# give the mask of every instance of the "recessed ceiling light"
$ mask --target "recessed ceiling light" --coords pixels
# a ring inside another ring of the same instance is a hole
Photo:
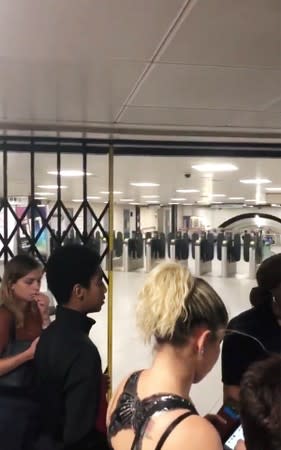
[[[176,191],[176,192],[181,193],[197,193],[200,191],[196,189],[179,189],[177,190]]]
[[[228,163],[202,163],[204,164],[193,165],[192,168],[200,172],[211,172],[209,173],[216,172],[229,172],[239,170],[237,169],[239,168],[232,164]]]
[[[58,185],[37,185],[38,188],[47,189],[58,189],[59,187]],[[62,189],[66,189],[68,187],[64,185],[61,185],[60,188]]]
[[[77,202],[82,203],[83,201],[83,199],[72,199],[72,202]]]
[[[224,194],[212,194],[212,197],[215,197],[220,198],[218,197],[222,198],[220,197],[226,197],[226,195]]]
[[[161,196],[159,195],[142,195],[142,198],[150,199],[153,198],[158,198]]]
[[[115,195],[122,194],[124,193],[120,191],[113,191],[114,196]],[[102,191],[99,193],[108,195],[111,193],[108,191]]]
[[[131,205],[135,205],[133,206],[140,205],[141,205],[141,203],[133,202],[131,203],[129,204]]]
[[[175,202],[169,202],[168,205],[179,205],[179,203]]]
[[[256,199],[246,199],[245,202],[256,202]]]
[[[271,188],[266,188],[267,191],[273,192],[277,192],[281,191],[281,187],[269,187]]]
[[[56,194],[52,192],[35,192],[34,196],[35,195],[44,196],[53,196]]]
[[[241,183],[248,184],[257,184],[255,185],[266,184],[271,183],[271,181],[267,179],[257,178],[255,179],[244,179],[240,180]]]
[[[79,177],[84,175],[84,172],[81,170],[61,170],[60,173],[61,176],[64,177]],[[56,171],[48,171],[47,173],[51,175],[58,175],[58,172]],[[89,172],[86,172],[87,177],[93,174]]]
[[[41,196],[37,196],[33,198],[35,198],[35,200],[47,200],[47,197]]]
[[[134,200],[135,199],[128,198],[124,198],[122,199],[118,199],[122,202],[133,202]]]
[[[243,200],[246,198],[244,197],[229,197],[229,200]]]
[[[151,204],[159,204],[159,201],[155,200],[149,200],[151,201],[147,200],[146,203]]]
[[[102,198],[99,196],[87,196],[87,199],[90,200],[97,200]]]
[[[186,201],[186,198],[171,198],[171,201]]]
[[[185,203],[182,205],[187,206],[191,206],[194,204],[192,203]]]
[[[151,182],[134,182],[130,183],[130,185],[138,187],[155,187],[160,186],[160,184]]]
[[[224,202],[220,201],[214,201],[211,203],[216,204],[221,204]]]

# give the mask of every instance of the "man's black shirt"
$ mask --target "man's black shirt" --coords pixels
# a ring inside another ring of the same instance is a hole
[[[228,329],[237,330],[251,335],[260,341],[267,351],[263,350],[262,346],[252,338],[235,334],[226,335],[223,343],[222,354],[222,380],[225,385],[230,385],[239,386],[243,375],[251,364],[268,356],[268,353],[281,353],[281,328],[278,324],[277,320],[272,311],[271,305],[252,308],[242,313],[234,318],[229,322]]]
[[[81,313],[64,307],[58,307],[55,321],[43,332],[37,347],[35,358],[35,366],[37,370],[40,405],[42,412],[42,422],[43,432],[52,438],[58,444],[58,448],[77,450],[102,450],[107,448],[105,437],[94,428],[99,408],[101,379],[102,375],[100,355],[96,347],[88,335],[94,321]]]

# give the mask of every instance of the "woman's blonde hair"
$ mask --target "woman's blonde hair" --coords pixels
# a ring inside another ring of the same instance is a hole
[[[2,305],[12,313],[15,319],[16,327],[20,327],[23,326],[24,315],[18,304],[15,300],[11,287],[15,283],[21,278],[25,276],[29,273],[40,268],[41,268],[41,264],[32,257],[26,254],[21,254],[14,257],[5,265],[4,272],[1,285],[0,294],[0,305]]]
[[[160,264],[150,272],[144,285],[139,294],[139,301],[137,307],[137,324],[143,334],[146,341],[148,341],[154,336],[159,343],[164,342],[171,342],[175,344],[182,344],[190,334],[195,326],[206,325],[214,334],[220,328],[226,326],[228,319],[227,311],[224,304],[221,299],[212,287],[202,279],[193,277],[187,268],[178,263],[169,262]]]

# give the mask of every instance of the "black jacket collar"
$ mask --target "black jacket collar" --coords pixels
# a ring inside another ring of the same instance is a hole
[[[75,310],[61,306],[56,307],[56,321],[63,324],[70,326],[73,331],[78,330],[88,334],[91,328],[95,324],[95,320]]]

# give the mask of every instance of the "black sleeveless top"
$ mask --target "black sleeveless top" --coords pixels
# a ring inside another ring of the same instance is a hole
[[[140,400],[137,395],[137,384],[141,371],[132,374],[127,381],[123,391],[119,398],[117,405],[111,417],[110,423],[108,427],[108,438],[109,442],[120,431],[124,429],[131,429],[135,432],[135,437],[130,450],[140,450],[144,434],[147,426],[150,419],[156,412],[173,410],[178,409],[189,410],[174,420],[165,431],[161,437],[155,449],[160,450],[168,436],[177,425],[188,416],[197,413],[193,405],[186,399],[177,395],[161,393],[150,396]]]

